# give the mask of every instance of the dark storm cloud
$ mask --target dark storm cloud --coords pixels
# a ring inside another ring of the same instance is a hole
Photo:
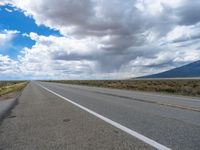
[[[45,22],[45,20],[51,24],[56,24],[60,26],[72,25],[77,24],[84,24],[92,14],[93,13],[92,11],[93,9],[91,0],[86,0],[82,1],[78,0],[55,0],[57,1],[50,0],[52,1],[46,0],[41,1],[43,2],[37,2],[39,3],[39,7],[36,0],[36,3],[32,5],[31,10],[36,12],[37,17],[39,17],[35,20],[40,22],[37,23],[41,23]]]
[[[117,0],[103,1],[97,1],[87,0],[83,1],[77,0],[73,1],[69,0],[65,0],[51,1],[44,0],[38,4],[32,4],[29,11],[25,11],[33,16],[38,24],[43,24],[59,30],[65,35],[69,35],[69,33],[73,36],[83,38],[90,36],[101,37],[108,35],[110,39],[106,41],[99,41],[104,45],[105,49],[125,50],[135,44],[142,43],[143,45],[144,39],[139,39],[140,34],[141,34],[153,26],[155,28],[161,28],[159,24],[167,19],[160,20],[168,15],[163,14],[157,17],[153,17],[145,15],[139,10],[134,6],[137,0],[127,0],[122,2]],[[169,25],[165,25],[165,27]]]
[[[181,17],[180,18],[179,24],[182,25],[191,25],[195,24],[200,21],[200,1],[198,0],[188,0],[190,1],[186,1],[181,7],[177,9],[177,15]]]
[[[57,53],[52,53],[51,55],[52,59],[57,60],[62,60],[71,61],[86,60],[95,60],[97,56],[93,55],[89,55],[85,54],[83,55],[75,53],[68,54],[65,52],[55,52]]]
[[[101,72],[105,72],[110,73],[118,70],[132,60],[137,59],[135,58],[140,57],[151,58],[152,59],[157,57],[155,55],[162,50],[158,47],[154,47],[152,46],[151,48],[147,46],[139,46],[141,47],[136,47],[129,49],[128,49],[125,51],[116,51],[115,49],[111,50],[102,50],[101,53],[81,54],[73,53],[67,54],[66,52],[62,51],[54,53],[51,54],[52,59],[57,60],[74,61],[87,60],[92,61],[96,63],[96,67],[97,71]]]
[[[200,35],[195,35],[197,36],[186,37],[177,39],[172,41],[174,43],[185,42],[194,40],[199,39],[200,39]]]

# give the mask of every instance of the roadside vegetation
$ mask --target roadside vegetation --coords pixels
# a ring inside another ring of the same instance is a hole
[[[195,79],[181,80],[176,80],[172,79],[174,80],[68,80],[50,81],[47,82],[55,82],[69,84],[83,85],[87,86],[104,87],[109,88],[124,89],[131,90],[140,91],[157,92],[174,94],[179,95],[193,96],[197,96],[200,97],[200,80]]]
[[[2,96],[9,93],[16,92],[21,90],[26,86],[28,82],[24,81],[0,81],[0,96]]]

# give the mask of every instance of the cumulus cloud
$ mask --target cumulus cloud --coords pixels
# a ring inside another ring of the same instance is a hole
[[[30,48],[24,48],[21,53],[18,57],[18,64],[20,72],[22,72],[24,76],[34,78],[45,78],[43,79],[50,78],[68,78],[72,79],[79,78],[88,78],[89,74],[93,73],[94,66],[93,62],[83,58],[87,55],[91,55],[93,49],[90,49],[93,47],[94,43],[89,40],[75,40],[68,38],[64,37],[50,36],[45,36],[39,35],[35,33],[30,33],[28,36],[35,41],[35,45]],[[71,59],[72,56],[79,57],[83,59]],[[61,58],[63,54],[66,55],[64,60]],[[88,45],[85,44],[87,41]]]
[[[18,75],[20,75],[18,63],[17,61],[13,60],[6,55],[6,56],[0,54],[0,73],[1,79],[6,79],[8,78],[13,79],[20,78],[20,76]]]
[[[158,72],[200,59],[200,46],[199,42],[200,34],[200,22],[199,11],[200,3],[196,0],[192,1],[186,0],[175,0],[171,1],[167,0],[124,0],[126,1],[112,0],[108,1],[104,0],[99,1],[93,0],[59,0],[55,1],[51,0],[11,0],[1,2],[8,3],[24,12],[25,15],[34,19],[37,25],[44,25],[60,32],[61,36],[43,36],[36,33],[24,34],[37,42],[30,48],[24,48],[18,60],[22,71],[28,74],[35,74],[35,76],[46,76],[47,74],[51,77],[59,76],[64,77],[69,76],[73,78],[78,77],[90,76],[91,78],[98,77],[108,77],[112,78],[119,77],[129,77]]]

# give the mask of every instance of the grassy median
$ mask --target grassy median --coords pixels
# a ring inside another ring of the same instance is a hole
[[[140,91],[157,92],[174,94],[178,95],[195,96],[200,97],[200,80],[195,79],[181,80],[176,80],[172,79],[174,80],[68,80],[50,81],[47,82],[54,82],[70,84],[82,85],[100,87],[113,88],[120,89],[124,89],[131,90]]]
[[[0,81],[0,96],[2,96],[9,93],[20,91],[26,86],[28,82],[24,81]]]

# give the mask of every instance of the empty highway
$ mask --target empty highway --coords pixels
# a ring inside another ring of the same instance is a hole
[[[180,96],[171,96],[152,93],[139,92],[102,88],[44,82],[30,82],[19,97],[18,103],[0,125],[0,149],[14,149],[18,150],[33,149],[156,149],[183,149],[187,150],[191,149],[196,150],[200,149],[200,99]]]

